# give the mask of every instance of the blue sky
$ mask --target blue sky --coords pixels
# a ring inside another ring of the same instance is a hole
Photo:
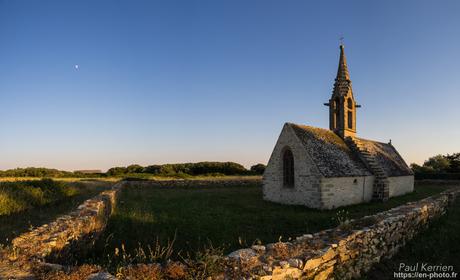
[[[328,110],[322,104],[330,98],[338,61],[340,36],[345,36],[345,48],[356,100],[363,107],[358,110],[357,129],[361,137],[384,141],[391,139],[408,163],[421,162],[433,154],[460,152],[460,2],[456,1],[199,1],[0,1],[0,169],[31,166],[43,166],[69,170],[92,168],[103,169],[135,163],[143,165],[172,162],[217,161],[237,161],[247,166],[259,162],[266,163],[284,122],[293,122],[328,128]]]

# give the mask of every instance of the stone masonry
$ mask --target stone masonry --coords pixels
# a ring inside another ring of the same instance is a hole
[[[83,255],[89,250],[96,239],[103,231],[111,214],[117,199],[117,195],[122,187],[123,181],[114,185],[111,190],[104,191],[93,198],[87,200],[75,210],[66,215],[61,216],[49,224],[43,225],[29,232],[23,234],[12,240],[12,245],[15,256],[2,257],[0,253],[0,279],[17,279],[18,274],[28,275],[32,262],[36,265],[48,264],[46,262],[58,262],[60,263],[71,262],[76,256]]]
[[[317,167],[297,137],[293,129],[290,125],[285,125],[282,130],[264,174],[263,179],[263,198],[266,200],[288,204],[298,204],[313,208],[321,208],[320,186],[321,174]],[[294,157],[294,188],[287,188],[283,186],[283,177],[279,175],[283,173],[283,164],[282,157],[284,147],[288,147],[292,150]]]
[[[352,220],[350,224],[312,234],[306,234],[297,238],[292,242],[281,242],[264,245],[256,245],[249,248],[236,251],[229,255],[230,264],[227,273],[228,279],[252,279],[271,280],[294,279],[313,279],[317,280],[332,279],[350,279],[359,277],[383,258],[391,258],[409,240],[429,225],[430,221],[437,218],[445,213],[448,207],[460,194],[460,189],[457,188],[416,202],[411,202],[406,204],[372,216],[367,216],[355,221]]]
[[[372,154],[365,147],[358,138],[354,137],[347,137],[345,140],[349,146],[361,159],[372,172],[375,177],[373,183],[373,190],[372,199],[376,201],[385,201],[389,199],[389,181],[388,176],[385,171],[376,160]]]

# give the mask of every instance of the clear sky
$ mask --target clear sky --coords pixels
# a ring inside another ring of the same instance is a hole
[[[460,1],[251,1],[186,0],[142,1],[52,1],[0,0],[0,169],[31,166],[42,166],[69,170],[95,168],[100,169],[137,163],[143,165],[173,162],[218,161],[237,161],[247,166],[260,162],[266,164],[284,122],[293,122],[328,128],[328,108],[322,105],[330,97],[338,63],[339,37],[344,36],[346,54],[356,100],[361,106],[357,118],[358,134],[362,137],[387,142],[390,138],[408,163],[420,163],[431,155],[460,152]]]

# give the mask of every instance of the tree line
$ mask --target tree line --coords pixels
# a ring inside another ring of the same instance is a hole
[[[102,177],[122,177],[139,174],[162,176],[179,176],[183,175],[187,176],[210,175],[218,176],[219,175],[262,175],[265,169],[265,165],[261,164],[252,165],[249,170],[240,164],[233,162],[199,162],[197,163],[188,163],[168,164],[143,166],[135,164],[124,167],[116,167],[110,168],[107,172],[86,174],[88,173],[64,171],[56,169],[31,167],[25,168],[19,168],[0,171],[0,177],[30,177],[53,178],[77,178],[82,177],[86,178],[91,177],[95,178]]]
[[[265,169],[265,165],[259,164],[252,166],[249,170],[240,164],[233,162],[199,162],[197,163],[182,163],[174,164],[152,165],[144,167],[136,164],[125,167],[116,167],[112,168],[107,171],[107,176],[120,176],[130,174],[138,174],[143,173],[164,176],[172,176],[180,174],[184,174],[192,176],[205,175],[261,175]]]
[[[427,160],[421,166],[414,163],[410,165],[415,175],[416,179],[451,179],[460,180],[460,153],[453,153],[455,154],[438,155],[431,157]]]

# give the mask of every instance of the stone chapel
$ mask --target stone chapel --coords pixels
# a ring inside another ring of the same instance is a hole
[[[263,177],[263,196],[265,200],[286,204],[304,205],[312,208],[329,209],[351,204],[371,201],[384,201],[391,197],[412,192],[414,187],[414,177],[411,170],[391,143],[385,143],[364,139],[357,136],[356,124],[357,120],[356,109],[360,107],[355,101],[343,45],[340,45],[340,55],[338,69],[331,98],[324,105],[329,106],[329,130],[315,127],[291,123],[285,123],[270,158]]]

